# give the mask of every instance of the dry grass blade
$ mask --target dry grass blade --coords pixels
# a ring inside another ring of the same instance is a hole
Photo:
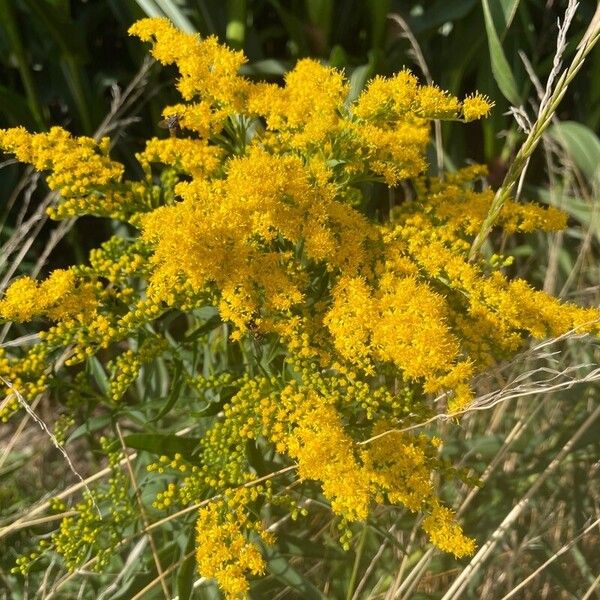
[[[517,592],[523,588],[532,580],[536,577],[548,566],[569,550],[571,548],[588,533],[600,524],[600,517],[589,525],[574,538],[564,545],[536,570],[507,594],[500,599],[503,600],[507,600],[513,597]]]
[[[58,441],[41,418],[37,415],[29,404],[25,400],[19,391],[7,380],[0,376],[0,381],[9,388],[26,412],[40,427],[49,438],[60,453],[62,454],[70,469],[80,481],[82,485],[88,493],[93,505],[101,517],[101,512],[94,499],[92,492],[84,479],[75,468],[64,447]]]
[[[479,570],[498,544],[508,532],[510,528],[527,507],[534,496],[547,479],[551,476],[565,457],[569,454],[576,443],[593,424],[600,415],[600,406],[598,406],[585,420],[561,450],[534,482],[526,493],[516,505],[506,516],[502,522],[476,554],[443,596],[441,600],[452,600],[459,599],[465,588]]]
[[[599,574],[590,587],[582,597],[581,600],[589,600],[594,592],[600,585],[600,574]]]
[[[145,510],[142,498],[131,463],[127,456],[127,451],[124,439],[119,424],[117,424],[116,429],[125,457],[125,463],[134,491],[136,499],[143,523],[145,529],[148,529],[149,524],[149,520]],[[165,581],[165,573],[160,561],[158,549],[151,533],[149,531],[146,535],[149,542],[160,582],[163,590],[164,596],[167,600],[171,597]]]
[[[510,400],[541,395],[548,395],[555,392],[571,389],[576,385],[593,383],[600,380],[600,368],[590,364],[578,364],[567,366],[561,369],[549,367],[546,363],[557,355],[559,351],[550,353],[548,349],[551,345],[571,339],[577,339],[581,337],[574,330],[565,335],[547,340],[519,355],[500,370],[506,371],[516,366],[522,366],[527,361],[538,361],[543,363],[525,371],[516,370],[517,375],[509,378],[503,386],[490,392],[478,396],[468,407],[461,411],[453,413],[439,413],[427,420],[404,428],[390,429],[360,442],[359,445],[365,445],[395,432],[407,432],[422,428],[438,421],[446,421],[475,412],[489,410],[500,404]],[[485,374],[474,381],[477,388],[483,379],[491,377]],[[436,398],[436,402],[444,399],[443,395]],[[591,370],[584,374],[580,372],[586,368]],[[495,371],[494,376],[498,375],[501,371]]]

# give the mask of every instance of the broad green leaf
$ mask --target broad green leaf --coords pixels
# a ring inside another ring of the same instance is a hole
[[[179,453],[185,458],[192,458],[199,444],[199,440],[194,438],[186,438],[173,435],[149,434],[131,434],[124,437],[126,446],[139,450],[143,450],[159,456],[164,455],[173,458],[175,454]]]
[[[216,328],[222,323],[219,315],[214,315],[199,327],[190,332],[185,336],[184,340],[185,344],[195,340]]]
[[[483,10],[492,70],[495,80],[500,90],[506,99],[514,105],[519,106],[521,102],[518,88],[505,55],[497,32],[494,23],[490,7],[489,0],[481,0]]]
[[[277,548],[282,555],[309,558],[333,560],[348,560],[348,554],[341,549],[334,546],[325,546],[321,543],[288,534],[282,533],[277,535]]]
[[[369,64],[360,65],[354,69],[350,77],[350,91],[346,101],[349,103],[353,102],[358,97],[372,73],[372,66],[369,62]]]
[[[539,199],[545,203],[556,207],[564,211],[583,225],[590,228],[600,242],[600,224],[593,205],[580,198],[570,196],[566,196],[560,193],[551,195],[547,190],[538,190]]]
[[[501,447],[503,442],[502,436],[496,435],[482,435],[480,436],[476,436],[466,441],[466,445],[470,451],[481,456],[482,458],[487,459],[493,457]]]
[[[242,65],[239,72],[244,75],[257,75],[277,77],[284,75],[293,66],[289,62],[280,60],[270,59],[266,59],[253,62],[254,63]]]
[[[336,44],[331,50],[328,62],[331,67],[337,68],[341,68],[345,67],[348,63],[348,56],[344,48],[340,45]]]
[[[600,138],[593,131],[583,124],[572,121],[565,121],[548,127],[548,134],[563,147],[573,162],[587,178],[592,186],[596,183],[600,183]]]
[[[319,28],[328,39],[329,36],[334,5],[333,0],[306,0],[306,9],[311,22]]]
[[[56,44],[59,48],[64,57],[70,56],[74,60],[81,62],[85,62],[88,60],[87,49],[82,37],[79,32],[77,26],[67,13],[57,10],[44,0],[25,0],[25,2],[32,13],[38,21],[40,26]]]
[[[387,29],[387,18],[390,8],[390,0],[368,0],[367,4],[368,8],[371,26],[371,45],[372,51],[381,49],[384,43],[385,33]]]

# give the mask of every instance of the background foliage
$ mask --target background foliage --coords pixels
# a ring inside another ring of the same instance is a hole
[[[506,113],[511,104],[521,104],[533,115],[537,98],[532,72],[543,86],[551,70],[556,47],[556,22],[564,13],[566,2],[533,0],[378,1],[242,1],[217,2],[160,0],[0,0],[0,128],[22,124],[33,132],[59,123],[74,133],[92,135],[101,127],[113,137],[115,158],[130,157],[150,131],[165,136],[158,127],[161,107],[174,100],[171,72],[149,68],[136,80],[145,51],[125,34],[129,25],[142,16],[165,14],[181,29],[214,35],[247,53],[247,75],[276,80],[302,56],[315,56],[348,72],[356,95],[371,75],[392,73],[404,66],[460,96],[477,88],[497,102],[491,118],[471,125],[443,124],[444,166],[451,170],[473,160],[489,164],[491,186],[498,186],[523,136],[514,118]],[[482,547],[520,498],[529,502],[460,597],[502,598],[549,558],[556,558],[515,597],[577,598],[598,596],[597,527],[576,538],[598,515],[598,425],[588,420],[598,403],[597,390],[584,382],[556,392],[534,385],[530,394],[498,403],[492,410],[467,416],[460,430],[442,422],[433,425],[445,441],[444,454],[487,481],[478,492],[447,490],[447,500],[462,509],[464,528]],[[598,305],[600,231],[596,198],[600,189],[600,77],[600,48],[596,47],[570,88],[540,149],[531,160],[522,195],[564,208],[572,218],[564,233],[491,240],[493,245],[518,258],[510,269],[542,289],[579,303]],[[321,521],[309,523],[301,539],[280,534],[281,543],[269,558],[269,577],[254,588],[251,597],[441,598],[466,564],[419,548],[406,521],[384,513],[357,534],[352,550],[344,555],[327,543],[327,513]],[[61,456],[34,422],[25,420],[1,431],[0,594],[7,598],[50,597],[59,579],[56,569],[32,574],[28,584],[9,573],[16,554],[25,547],[31,533],[44,534],[44,524],[21,530],[1,530],[35,501],[58,493],[75,481]],[[36,210],[47,194],[43,183],[23,168],[5,160],[1,172],[0,286],[15,275],[37,269],[39,273],[85,259],[88,250],[114,233],[115,223],[82,220],[49,226]],[[570,339],[525,355],[480,381],[482,393],[498,389],[519,375],[534,381],[550,368],[577,381],[599,360],[595,346]],[[84,477],[103,469],[97,438],[120,418],[136,423],[136,413],[114,414],[99,409],[90,398],[84,427],[69,429],[66,447]],[[112,580],[80,575],[54,594],[59,597],[96,597],[103,591],[117,598],[134,598],[155,578],[152,564],[128,565]],[[131,393],[147,399],[148,410],[160,411],[175,398],[160,363],[146,369]],[[581,1],[569,34],[565,62],[572,56],[598,4],[593,0]],[[186,530],[193,521],[180,523],[159,552],[166,564],[179,562],[186,554]],[[168,580],[183,598],[193,579],[189,561],[183,561]],[[157,452],[176,440],[157,430],[137,440],[137,448]],[[35,409],[56,433],[67,416],[52,413],[42,403]],[[105,385],[103,370],[92,361],[88,369],[99,387]],[[139,597],[162,597],[158,584]],[[203,585],[195,597],[211,597],[215,590]],[[215,361],[231,361],[226,351],[218,350]],[[525,54],[531,66],[529,74],[520,54]],[[430,163],[435,171],[436,157],[432,146]],[[388,15],[400,15],[405,27]]]

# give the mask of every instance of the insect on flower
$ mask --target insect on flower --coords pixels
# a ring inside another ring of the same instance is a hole
[[[159,128],[168,129],[171,137],[177,137],[177,133],[180,131],[180,127],[179,122],[181,118],[181,115],[175,113],[160,121],[158,124]]]

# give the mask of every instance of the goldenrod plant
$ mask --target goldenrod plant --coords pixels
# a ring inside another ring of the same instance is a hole
[[[36,344],[0,350],[0,376],[6,392],[0,415],[6,422],[41,393],[75,413],[79,404],[93,402],[106,411],[128,415],[98,449],[109,457],[109,485],[84,491],[84,498],[71,506],[58,497],[52,507],[64,515],[58,528],[17,561],[15,572],[23,573],[60,555],[67,569],[103,570],[140,529],[151,535],[163,523],[194,510],[197,516],[194,551],[198,575],[215,580],[227,599],[246,596],[252,579],[266,573],[269,548],[277,544],[276,518],[307,519],[324,505],[338,519],[334,534],[343,548],[350,548],[354,525],[387,508],[402,506],[415,516],[433,546],[458,558],[472,555],[477,547],[470,531],[464,531],[439,490],[447,483],[477,484],[464,470],[441,457],[444,440],[415,428],[440,413],[452,415],[455,426],[474,400],[472,378],[520,351],[531,341],[573,332],[598,334],[600,310],[564,302],[505,272],[510,256],[472,254],[474,237],[491,224],[509,234],[560,231],[567,221],[560,209],[503,198],[500,207],[484,181],[486,169],[476,164],[435,177],[427,175],[426,151],[434,119],[468,122],[487,117],[494,103],[477,92],[460,99],[432,85],[422,85],[410,70],[372,79],[355,101],[349,98],[350,85],[342,72],[311,59],[299,60],[282,85],[253,82],[239,74],[245,57],[209,38],[181,32],[164,18],[138,20],[129,33],[150,44],[153,57],[164,65],[176,65],[181,102],[163,108],[170,130],[164,138],[150,138],[135,157],[144,176],[127,180],[124,165],[110,156],[110,140],[75,137],[58,127],[33,135],[20,126],[0,131],[0,148],[48,175],[47,184],[59,200],[48,209],[53,220],[89,215],[120,221],[119,233],[91,252],[86,263],[52,271],[42,282],[24,276],[13,281],[0,302],[3,322],[28,323],[38,332]],[[153,417],[144,421],[143,397],[128,392],[155,369],[166,371],[169,384]],[[148,465],[143,491],[122,470],[126,446],[155,453]],[[183,419],[190,435],[160,437],[159,423],[167,428]],[[154,551],[157,572],[170,569]]]

